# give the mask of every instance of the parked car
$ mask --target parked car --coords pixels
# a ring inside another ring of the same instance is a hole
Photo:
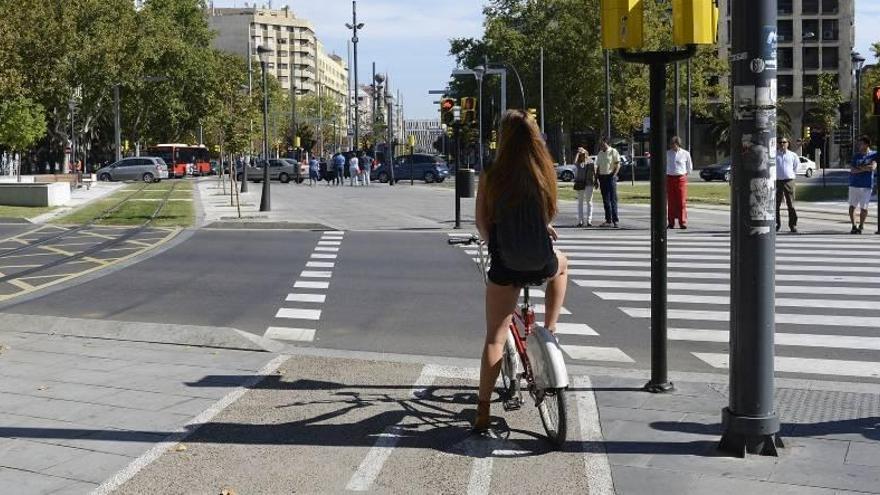
[[[804,156],[799,156],[799,162],[797,172],[798,175],[803,175],[808,178],[812,177],[816,171],[817,167],[816,163],[812,160]]]
[[[640,156],[633,161],[628,161],[622,164],[618,173],[618,180],[630,180],[634,177],[635,180],[650,180],[650,161],[648,157]]]
[[[156,182],[169,177],[168,166],[161,157],[155,157],[144,156],[140,157],[130,157],[124,158],[100,169],[95,172],[100,181],[110,181],[141,180],[145,182]]]
[[[450,172],[446,163],[440,156],[428,154],[399,155],[394,161],[393,176],[395,181],[406,180],[422,180],[426,183],[442,182],[449,176]],[[376,180],[385,183],[391,180],[391,171],[386,164],[382,164],[371,172],[371,180]]]
[[[292,180],[296,180],[301,183],[303,179],[302,170],[300,166],[300,174],[297,178],[295,163],[286,159],[270,159],[268,171],[270,181],[275,180],[279,181],[283,183],[288,183]],[[257,160],[254,164],[249,166],[247,172],[247,177],[249,181],[256,182],[262,182],[264,175],[265,160]],[[237,174],[237,180],[242,180],[243,176],[242,171],[239,170]],[[308,176],[306,171],[305,176]]]
[[[575,174],[575,164],[560,164],[556,163],[554,165],[556,172],[557,178],[562,181],[566,182],[570,182],[574,180]]]
[[[708,166],[700,170],[699,174],[702,179],[707,182],[715,180],[721,180],[726,182],[730,182],[731,172],[731,162],[729,158],[719,163]]]
[[[292,158],[283,158],[279,159],[287,163],[295,172],[299,167],[299,175],[294,174],[293,177],[297,183],[302,183],[308,176],[308,165],[305,163],[301,163]]]

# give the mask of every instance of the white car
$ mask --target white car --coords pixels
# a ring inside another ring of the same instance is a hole
[[[803,175],[808,178],[812,177],[816,170],[817,166],[815,162],[808,158],[804,156],[799,156],[799,162],[797,170],[797,175]]]

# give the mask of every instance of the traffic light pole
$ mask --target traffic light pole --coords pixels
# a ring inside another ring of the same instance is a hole
[[[696,45],[689,45],[686,50],[662,52],[645,52],[635,53],[621,52],[622,59],[628,62],[645,64],[649,66],[650,79],[651,151],[651,208],[651,368],[651,379],[644,387],[646,391],[653,393],[662,393],[674,390],[673,384],[668,380],[667,339],[667,222],[666,174],[664,165],[666,133],[665,102],[667,66],[672,63],[690,58],[696,53]]]
[[[782,443],[778,436],[780,424],[774,405],[775,259],[775,163],[773,159],[776,142],[776,52],[777,0],[757,0],[733,2],[732,21],[732,54],[743,54],[732,65],[733,97],[733,116],[731,128],[732,183],[731,202],[731,305],[730,309],[729,404],[722,412],[722,437],[718,449],[740,457],[747,453],[771,456],[777,456]]]

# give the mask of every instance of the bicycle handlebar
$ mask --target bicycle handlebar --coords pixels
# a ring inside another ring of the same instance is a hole
[[[448,239],[448,245],[469,245],[478,243],[482,242],[481,241],[478,235],[473,234],[469,237],[453,238]]]

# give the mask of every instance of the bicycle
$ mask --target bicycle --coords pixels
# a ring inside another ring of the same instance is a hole
[[[529,286],[524,286],[523,290],[523,300],[513,313],[502,357],[501,367],[503,408],[507,412],[520,409],[523,404],[523,387],[533,399],[549,441],[558,448],[566,442],[568,417],[566,392],[569,384],[564,359],[555,336],[543,327],[536,325],[535,312],[530,300]],[[487,275],[489,260],[484,248],[485,244],[478,236],[448,239],[449,245],[478,245],[477,260],[484,283],[488,282]]]

